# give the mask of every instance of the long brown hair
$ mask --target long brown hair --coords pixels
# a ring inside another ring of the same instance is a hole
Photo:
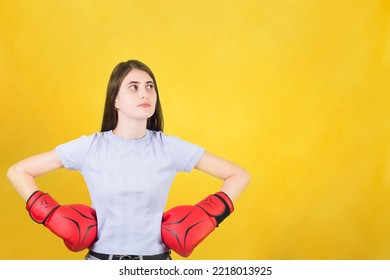
[[[163,131],[163,117],[161,105],[156,80],[153,73],[149,67],[143,63],[137,60],[128,60],[130,61],[120,63],[114,68],[112,72],[108,83],[105,104],[102,123],[101,132],[112,130],[116,128],[118,120],[118,114],[115,108],[115,100],[119,91],[122,82],[126,76],[132,69],[136,69],[144,71],[148,73],[153,80],[157,97],[156,105],[154,114],[147,120],[147,129],[157,131]]]

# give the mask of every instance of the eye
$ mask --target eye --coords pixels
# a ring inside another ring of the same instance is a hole
[[[131,90],[138,90],[138,85],[130,85],[128,88]]]
[[[154,89],[154,84],[149,84],[145,87],[149,90]]]

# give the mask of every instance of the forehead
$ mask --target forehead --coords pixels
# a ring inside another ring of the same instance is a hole
[[[153,81],[150,75],[146,72],[142,70],[136,69],[132,69],[125,77],[122,83],[122,84],[126,84],[130,82],[136,82],[143,83],[151,81]]]

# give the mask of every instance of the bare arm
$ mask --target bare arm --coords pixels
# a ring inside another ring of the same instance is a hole
[[[209,153],[205,152],[194,168],[196,169],[224,181],[221,188],[221,191],[225,192],[230,198],[233,202],[237,199],[247,186],[250,181],[250,174],[246,170],[239,166],[229,161]]]
[[[63,166],[55,150],[53,150],[48,152],[36,155],[23,160],[13,165],[8,169],[7,174],[8,179],[22,198],[26,201],[34,191],[38,190],[38,187],[35,181],[35,177],[42,175],[49,172],[63,167]]]

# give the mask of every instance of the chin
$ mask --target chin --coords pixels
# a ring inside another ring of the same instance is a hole
[[[140,114],[136,116],[133,117],[136,119],[143,120],[147,119],[146,120],[153,116],[154,112],[153,114]]]

